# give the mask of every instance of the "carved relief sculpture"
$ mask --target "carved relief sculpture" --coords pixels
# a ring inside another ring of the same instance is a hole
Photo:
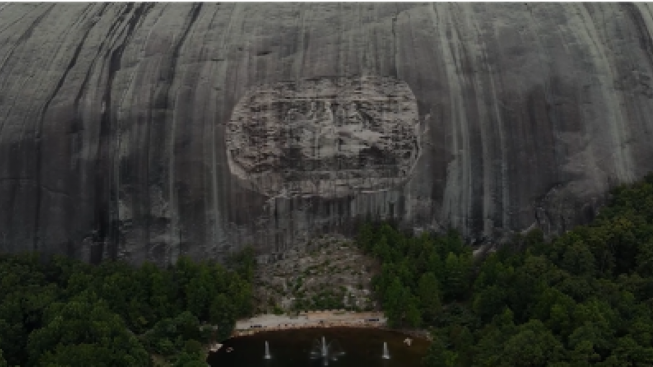
[[[337,197],[357,192],[386,190],[406,180],[419,155],[418,133],[419,123],[415,97],[405,83],[389,77],[354,77],[348,78],[327,78],[297,82],[284,82],[252,88],[235,107],[227,128],[227,151],[231,172],[255,191],[268,195]]]

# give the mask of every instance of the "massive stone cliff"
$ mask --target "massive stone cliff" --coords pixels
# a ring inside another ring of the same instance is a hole
[[[181,254],[199,258],[219,258],[247,242],[270,254],[321,232],[349,232],[357,217],[394,218],[408,227],[438,229],[457,226],[468,239],[497,239],[507,232],[539,226],[551,234],[591,219],[610,185],[634,180],[653,168],[653,88],[653,14],[648,4],[518,4],[327,3],[281,4],[16,3],[0,5],[0,251],[38,250],[48,253],[62,253],[95,262],[107,257],[172,262]]]

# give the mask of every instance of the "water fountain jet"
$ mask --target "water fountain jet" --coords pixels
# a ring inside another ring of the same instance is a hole
[[[386,342],[384,342],[383,347],[383,351],[382,358],[385,359],[390,359],[389,351]]]
[[[322,357],[327,357],[328,353],[328,348],[325,341],[325,337],[322,337],[322,347],[321,352]]]
[[[324,337],[322,337],[321,340],[315,339],[310,353],[311,359],[322,359],[324,363],[322,365],[327,366],[329,361],[337,361],[339,357],[345,354],[344,350],[342,348],[337,340],[333,340],[327,344],[327,343]]]
[[[269,350],[269,346],[268,341],[265,341],[265,352],[264,359],[271,359],[271,356]]]

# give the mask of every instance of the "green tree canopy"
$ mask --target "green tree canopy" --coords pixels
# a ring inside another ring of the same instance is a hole
[[[85,292],[65,303],[54,303],[46,309],[44,327],[35,331],[30,335],[27,347],[31,365],[112,366],[120,365],[127,366],[143,366],[149,364],[149,356],[133,334],[128,331],[122,319],[110,310],[107,304],[93,293],[89,292]],[[121,353],[111,352],[119,349]]]

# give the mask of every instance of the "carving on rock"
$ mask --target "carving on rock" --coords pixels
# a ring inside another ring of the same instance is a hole
[[[327,78],[297,82],[284,82],[252,88],[238,102],[227,125],[226,141],[228,161],[231,172],[255,190],[269,196],[307,196],[340,197],[357,192],[386,190],[406,180],[419,156],[419,123],[416,99],[406,83],[389,77],[360,77],[356,78]]]

